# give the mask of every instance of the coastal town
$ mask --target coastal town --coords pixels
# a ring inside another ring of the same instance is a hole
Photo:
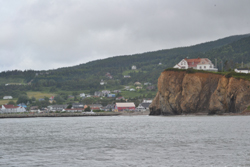
[[[27,103],[22,102],[15,105],[12,100],[13,100],[13,96],[4,96],[2,99],[12,101],[12,103],[6,104],[2,104],[0,107],[0,114],[23,113],[65,113],[98,112],[140,112],[149,113],[149,107],[152,102],[153,98],[141,98],[137,99],[137,104],[121,95],[121,91],[137,92],[141,90],[141,89],[154,90],[156,87],[149,82],[141,83],[137,81],[131,86],[125,86],[123,90],[107,90],[95,91],[93,95],[89,94],[81,93],[77,95],[68,95],[69,103],[59,104],[55,96],[41,98],[37,99],[40,103],[41,102],[47,101],[48,106],[38,106],[34,105],[36,99],[28,100]],[[184,58],[172,68],[183,69],[193,69],[217,72],[218,70],[211,60],[207,58],[200,58],[192,59]],[[112,99],[110,104],[103,105],[99,103],[83,103],[84,99],[89,99],[87,98],[106,99]],[[245,68],[237,68],[234,72],[241,73],[249,73],[249,70]],[[104,75],[108,79],[113,79],[113,76],[108,72]],[[104,80],[100,80],[100,85],[105,85],[108,83]],[[136,70],[137,68],[134,64],[131,68],[131,70]],[[130,75],[124,75],[124,78],[130,78]],[[10,84],[6,84],[7,87]]]

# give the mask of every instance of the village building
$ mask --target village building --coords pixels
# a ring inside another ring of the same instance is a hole
[[[108,94],[107,97],[111,98],[115,98],[116,95],[114,94]]]
[[[106,96],[111,93],[109,90],[102,90],[102,96]]]
[[[26,110],[24,107],[11,105],[4,105],[0,106],[0,113],[16,113],[25,112]]]
[[[81,93],[79,96],[83,98],[86,96],[85,93]]]
[[[122,97],[117,97],[116,100],[125,100],[125,98],[121,96]]]
[[[141,83],[139,82],[135,82],[134,85],[141,85]]]
[[[141,86],[137,86],[136,89],[142,89],[142,87]]]
[[[106,111],[114,111],[115,109],[115,104],[109,104],[106,106],[101,108],[101,110]]]
[[[101,95],[102,97],[102,92],[100,91],[95,91],[94,96],[100,97]]]
[[[63,109],[66,109],[68,105],[50,105],[49,107],[48,105],[48,110],[51,111],[63,111]]]
[[[135,104],[132,102],[129,102],[125,103],[116,103],[115,106],[115,111],[124,111],[135,110]]]
[[[124,75],[124,78],[130,78],[132,76],[128,75]]]
[[[111,79],[113,78],[111,74],[108,72],[104,75],[108,78]]]
[[[80,103],[73,103],[72,106],[73,109],[82,108],[84,108],[84,104]]]
[[[135,65],[134,64],[131,68],[132,70],[136,70],[137,69]]]
[[[213,63],[207,58],[188,59],[187,58],[183,59],[177,64],[172,68],[185,69],[191,68],[195,69],[200,70],[212,71],[217,72],[218,70],[218,69],[214,67]]]
[[[236,73],[246,73],[246,74],[250,73],[250,69],[248,68],[238,68],[234,70]]]
[[[13,99],[13,97],[11,96],[4,96],[3,99]]]

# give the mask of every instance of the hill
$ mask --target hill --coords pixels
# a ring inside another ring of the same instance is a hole
[[[175,48],[130,55],[113,57],[101,60],[96,60],[88,63],[70,67],[60,68],[55,70],[39,71],[30,70],[24,71],[17,71],[19,70],[0,72],[0,96],[9,95],[16,97],[28,91],[38,91],[54,93],[68,92],[76,91],[90,93],[92,94],[96,91],[106,89],[121,89],[127,85],[133,86],[133,83],[137,81],[144,83],[145,82],[149,82],[156,86],[158,77],[163,70],[167,68],[172,67],[182,59],[187,57],[191,58],[202,57],[206,57],[213,61],[214,61],[215,57],[218,61],[220,70],[224,69],[228,70],[237,66],[242,60],[246,63],[250,62],[250,34],[243,35],[232,36],[221,39],[192,46]],[[149,93],[144,86],[142,91],[145,95]],[[108,84],[101,85],[99,81],[103,80]],[[131,70],[132,65],[136,66],[138,70]],[[129,75],[131,78],[124,78],[124,75]],[[111,78],[105,74],[109,73],[113,77]],[[11,84],[6,87],[5,84]]]

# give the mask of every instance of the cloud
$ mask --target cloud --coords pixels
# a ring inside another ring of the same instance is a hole
[[[153,1],[149,0],[141,1],[137,0],[133,1],[124,0],[120,1],[110,0],[102,1],[104,0],[83,1],[79,0],[21,0],[17,1],[11,0],[8,1],[0,0],[1,5],[0,10],[0,51],[0,71],[18,69],[32,69],[41,70],[54,69],[60,67],[76,65],[97,59],[120,55],[124,55],[169,48],[191,45],[232,35],[249,33],[249,18],[250,12],[248,8],[250,4],[249,0],[230,0],[226,1],[210,0],[201,1],[195,0],[186,1],[182,0],[177,1],[159,0]]]

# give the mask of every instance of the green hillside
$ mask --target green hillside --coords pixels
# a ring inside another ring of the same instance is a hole
[[[101,60],[96,60],[88,63],[70,67],[60,68],[55,70],[41,71],[35,71],[31,70],[25,71],[6,71],[0,73],[0,96],[11,95],[16,98],[20,95],[28,91],[38,91],[51,93],[68,92],[76,91],[79,92],[84,92],[93,94],[96,91],[106,89],[110,90],[121,89],[125,86],[133,86],[134,82],[138,81],[142,83],[149,82],[156,87],[157,85],[157,79],[162,71],[167,68],[172,67],[182,59],[187,57],[191,58],[206,57],[213,61],[217,58],[219,70],[222,70],[222,65],[224,70],[229,70],[235,68],[243,60],[245,64],[250,62],[250,34],[245,35],[241,35],[233,36],[221,39],[192,46],[161,50],[131,55],[113,57]],[[147,86],[143,86],[143,90],[141,90],[145,96],[151,92],[146,90]],[[9,83],[23,83],[26,85],[12,85],[4,86]],[[108,72],[112,75],[112,80],[105,76]],[[104,85],[100,85],[100,80],[103,80],[108,84]],[[136,71],[130,69],[133,64],[137,67]],[[131,78],[124,78],[124,75],[129,75]]]

